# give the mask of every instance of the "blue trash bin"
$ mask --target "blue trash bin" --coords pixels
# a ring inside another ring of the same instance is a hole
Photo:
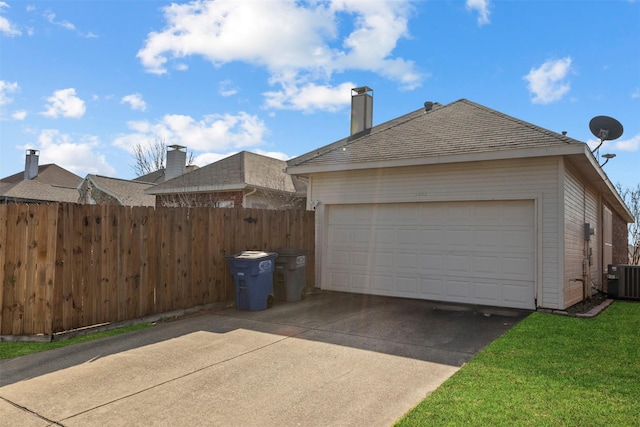
[[[277,253],[270,253],[259,251],[245,251],[226,258],[232,274],[234,278],[236,302],[237,309],[242,310],[257,311],[264,310],[271,306],[273,299],[273,281],[274,261],[278,255]]]

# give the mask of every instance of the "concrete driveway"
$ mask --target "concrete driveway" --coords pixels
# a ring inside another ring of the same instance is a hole
[[[162,322],[149,329],[0,362],[0,425],[14,426],[166,426],[252,426],[308,426],[349,425],[388,426],[413,407],[484,347],[527,315],[529,311],[501,309],[329,292],[308,294],[302,302],[277,304],[267,311],[251,312],[228,308],[170,322]]]

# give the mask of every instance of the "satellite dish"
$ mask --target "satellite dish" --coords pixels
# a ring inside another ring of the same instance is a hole
[[[602,157],[606,159],[603,164],[599,165],[602,167],[607,164],[608,161],[616,157],[616,154],[611,153],[607,153],[602,155]]]
[[[602,141],[607,140],[614,140],[620,137],[623,132],[623,126],[616,119],[606,116],[597,116],[592,118],[589,124],[590,129],[593,134]]]
[[[592,150],[592,153],[599,149],[605,140],[614,140],[620,137],[623,132],[623,125],[615,119],[607,116],[597,116],[592,118],[589,124],[589,127],[593,135],[600,139],[600,144]]]

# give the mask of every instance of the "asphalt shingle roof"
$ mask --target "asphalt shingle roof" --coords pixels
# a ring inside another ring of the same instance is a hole
[[[178,191],[215,191],[230,187],[239,188],[251,187],[291,192],[296,192],[296,184],[290,175],[286,174],[284,170],[287,165],[285,161],[245,151],[243,151],[226,158],[165,182],[147,190],[147,194],[156,194],[173,190]]]
[[[581,142],[512,117],[467,100],[462,99],[444,106],[437,104],[427,113],[423,108],[374,127],[369,130],[338,141],[289,161],[287,166],[319,166],[357,163],[380,162],[389,160],[412,159],[451,155],[572,144]]]
[[[54,164],[47,164],[38,167],[38,176],[30,180],[24,180],[24,172],[15,174],[0,180],[0,199],[20,201],[49,202],[69,202],[74,203],[78,201],[79,194],[76,187],[82,182],[82,178]]]
[[[90,179],[98,189],[105,192],[118,199],[124,206],[155,206],[155,196],[145,194],[144,190],[154,185],[144,182],[133,181],[96,175],[88,175],[86,179]]]

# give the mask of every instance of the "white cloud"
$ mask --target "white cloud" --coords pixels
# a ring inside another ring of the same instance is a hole
[[[77,29],[75,25],[69,21],[66,20],[58,21],[55,20],[56,14],[50,11],[46,11],[44,14],[45,19],[50,23],[54,25],[58,26],[66,30],[73,31],[79,35],[86,38],[98,38],[99,36],[92,32],[85,33]]]
[[[230,80],[219,81],[219,94],[224,97],[232,96],[238,93],[238,89],[234,86],[232,81]]]
[[[20,88],[17,82],[11,83],[0,79],[0,106],[8,104],[14,100],[7,94],[18,92]]]
[[[194,164],[198,166],[202,167],[218,161],[237,153],[238,151],[224,154],[212,153],[204,153],[194,157],[193,165]]]
[[[54,118],[61,116],[69,118],[79,118],[83,116],[86,110],[85,103],[84,101],[76,96],[75,89],[71,88],[64,89],[55,91],[51,97],[47,98],[48,104],[42,115]]]
[[[52,11],[48,11],[44,13],[44,17],[46,18],[48,22],[54,25],[59,26],[67,30],[70,30],[75,31],[76,29],[75,25],[68,21],[55,21],[55,17],[56,17],[55,13],[51,12]]]
[[[146,144],[150,141],[161,140],[168,145],[176,144],[186,146],[189,150],[200,151],[224,151],[229,149],[250,147],[264,144],[263,136],[268,132],[264,122],[256,116],[241,112],[236,115],[227,114],[221,115],[216,114],[204,116],[201,120],[196,120],[189,116],[183,115],[166,115],[156,123],[145,121],[132,121],[127,123],[132,133],[118,136],[112,144],[129,151],[138,144]]]
[[[256,149],[251,151],[255,152],[254,153],[273,158],[281,160],[286,161],[292,158],[292,157],[286,154],[287,153],[272,151],[265,151],[260,149]]]
[[[74,138],[55,129],[43,129],[36,140],[40,151],[40,164],[54,163],[81,176],[88,174],[99,174],[113,176],[116,172],[114,168],[108,164],[104,155],[99,153],[98,149],[100,144],[97,136],[87,135]]]
[[[637,87],[633,93],[632,92],[631,98],[634,99],[640,99],[640,86],[638,89]]]
[[[547,61],[537,68],[532,68],[528,74],[522,78],[528,82],[528,89],[533,95],[532,103],[547,104],[560,100],[570,89],[570,84],[565,79],[571,70],[572,59],[569,57],[560,59]]]
[[[638,134],[628,139],[609,141],[605,141],[600,148],[602,153],[602,150],[611,151],[619,151],[634,152],[640,150],[640,134]],[[600,144],[600,140],[596,139],[591,139],[586,142],[592,151]]]
[[[223,154],[210,152],[201,154],[195,157],[194,158],[193,164],[202,167],[218,161],[238,153],[238,151],[234,151]],[[291,157],[284,153],[280,152],[266,151],[258,149],[250,150],[254,153],[269,157],[286,161],[287,160],[291,159]]]
[[[613,149],[621,151],[625,151],[634,152],[640,150],[640,133],[628,139],[617,141],[612,141]]]
[[[146,102],[142,99],[142,95],[138,93],[128,95],[124,96],[121,100],[121,105],[126,103],[130,105],[131,109],[141,111],[146,111]]]
[[[27,116],[27,112],[24,110],[17,110],[11,114],[11,117],[15,120],[20,120],[18,121],[24,120]]]
[[[489,0],[466,0],[466,6],[467,10],[473,11],[474,10],[478,12],[478,16],[477,21],[480,26],[490,23],[489,17],[490,13],[489,8]]]
[[[285,94],[290,90],[284,86],[328,85],[334,75],[349,70],[370,71],[398,82],[405,90],[419,87],[424,76],[416,69],[414,62],[393,56],[393,51],[400,39],[409,37],[407,22],[412,11],[407,0],[389,0],[372,2],[357,0],[310,1],[276,0],[257,2],[242,2],[230,0],[195,1],[167,6],[162,9],[167,23],[162,31],[149,33],[137,56],[149,73],[166,74],[170,61],[194,55],[203,57],[218,67],[230,62],[238,61],[266,68],[271,75],[269,83],[283,86],[281,93]],[[296,102],[283,100],[270,105],[294,107]],[[339,26],[349,31],[342,39]]]
[[[9,37],[19,36],[22,34],[19,28],[13,23],[4,17],[0,15],[0,33],[1,33]],[[5,2],[0,1],[0,13],[6,8],[11,7]]]
[[[317,110],[336,111],[349,104],[351,100],[351,89],[357,86],[351,82],[344,83],[337,87],[317,85],[313,83],[309,83],[303,86],[299,86],[294,83],[287,83],[283,81],[281,91],[264,92],[266,107],[281,109],[301,110],[305,112],[311,112]]]

